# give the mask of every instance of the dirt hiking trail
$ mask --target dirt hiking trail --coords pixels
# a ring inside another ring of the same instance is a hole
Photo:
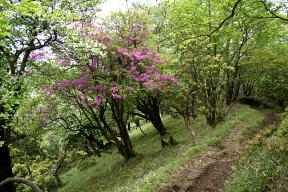
[[[213,146],[188,160],[180,169],[172,173],[172,177],[171,181],[163,184],[158,188],[157,192],[225,192],[224,184],[226,180],[230,178],[231,172],[231,167],[233,163],[243,155],[247,148],[250,139],[241,142],[240,138],[242,131],[246,128],[243,122],[235,126],[225,137],[225,143],[224,148],[220,149],[218,146]],[[265,117],[265,121],[261,124],[259,129],[264,129],[270,125],[274,124],[279,121],[278,117],[271,113],[264,113]]]

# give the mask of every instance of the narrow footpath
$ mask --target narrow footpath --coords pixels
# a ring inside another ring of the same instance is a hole
[[[225,145],[223,150],[216,146],[214,146],[192,158],[188,161],[178,170],[172,173],[172,180],[169,182],[163,184],[158,188],[157,192],[224,192],[224,184],[227,179],[231,176],[231,168],[232,164],[244,154],[246,150],[249,145],[250,138],[245,139],[247,140],[241,142],[240,139],[241,134],[245,128],[244,123],[240,123],[232,130],[231,130],[229,134],[225,136]],[[265,113],[265,121],[260,125],[259,130],[267,128],[270,125],[274,124],[279,121],[278,117],[274,114],[270,113]]]

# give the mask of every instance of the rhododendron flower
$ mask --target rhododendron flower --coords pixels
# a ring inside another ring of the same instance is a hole
[[[112,94],[114,94],[118,93],[119,89],[118,91],[118,87],[114,86],[116,87],[112,87]]]
[[[120,95],[114,94],[112,94],[112,98],[116,100],[123,100],[124,98],[125,97]]]
[[[59,62],[62,66],[63,65],[70,63],[70,59],[68,58],[63,58],[59,60]]]
[[[134,92],[135,89],[131,87],[128,87],[127,89],[128,93],[130,93]]]
[[[29,58],[35,60],[39,60],[45,58],[45,54],[42,52],[32,52],[29,56]]]
[[[103,85],[99,84],[99,85],[94,86],[93,91],[97,93],[101,93],[105,91],[105,85]]]
[[[96,96],[95,101],[97,107],[99,107],[101,104],[103,99],[102,96]]]

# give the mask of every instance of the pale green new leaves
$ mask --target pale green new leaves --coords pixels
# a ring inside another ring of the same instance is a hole
[[[9,24],[7,23],[9,23],[9,19],[7,17],[9,14],[7,12],[1,11],[0,14],[0,40],[4,37],[10,34],[9,32],[10,28]],[[4,1],[0,2],[0,8],[4,7],[7,2],[8,1]]]

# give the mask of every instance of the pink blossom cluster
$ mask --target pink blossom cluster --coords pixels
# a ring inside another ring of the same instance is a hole
[[[147,88],[158,88],[163,89],[168,86],[171,85],[175,85],[177,81],[175,77],[165,74],[161,74],[160,75],[159,70],[156,66],[156,65],[164,62],[168,58],[164,59],[163,59],[159,53],[154,53],[152,48],[141,48],[143,49],[137,48],[129,49],[121,47],[117,49],[117,51],[120,55],[130,62],[129,69],[129,73],[132,78],[137,82],[141,83]]]
[[[80,68],[79,78],[69,80],[64,80],[56,83],[50,86],[43,86],[43,90],[46,96],[50,96],[55,92],[59,94],[68,94],[76,90],[79,95],[79,99],[88,106],[90,107],[94,106],[99,107],[107,97],[109,97],[115,100],[121,100],[125,99],[126,94],[131,94],[141,85],[148,89],[163,89],[171,85],[175,85],[177,81],[176,78],[167,74],[161,74],[157,66],[157,65],[165,63],[168,59],[162,57],[160,53],[155,52],[153,48],[145,46],[142,42],[146,41],[147,36],[145,26],[142,24],[133,24],[129,29],[128,36],[123,30],[119,30],[119,39],[114,41],[112,37],[109,33],[105,33],[103,27],[99,26],[93,26],[88,22],[77,24],[82,27],[80,34],[85,38],[97,43],[95,45],[103,44],[107,46],[106,51],[112,54],[110,63],[114,65],[119,65],[115,69],[119,69],[121,66],[121,72],[123,71],[124,76],[133,82],[132,85],[122,85],[122,80],[118,80],[113,77],[115,71],[106,71],[109,70],[114,70],[113,68],[107,67],[105,65],[106,60],[102,60],[100,55],[94,54],[87,50],[89,57],[89,65]],[[62,65],[71,63],[69,58],[63,58],[58,61]],[[101,81],[95,80],[95,75],[97,79],[100,73]]]
[[[82,34],[85,36],[90,38],[91,39],[97,40],[99,43],[104,43],[102,44],[109,45],[107,44],[113,42],[113,38],[105,34],[93,33],[89,33],[91,34]]]
[[[84,91],[84,90],[88,84],[90,80],[90,77],[86,76],[82,76],[76,79],[70,80],[64,80],[57,83],[53,85],[55,89],[56,88],[58,87],[62,88],[65,87],[69,87],[73,86],[74,87],[78,90],[80,91]]]
[[[148,48],[144,49],[140,48],[135,48],[131,49],[119,47],[117,51],[118,51],[118,53],[124,57],[125,57],[131,61],[142,61],[151,60],[153,59],[155,54],[154,53],[152,48]]]
[[[70,58],[66,57],[67,58],[62,58],[59,60],[59,64],[64,65],[71,63],[70,62]]]
[[[114,39],[109,35],[104,32],[103,26],[94,26],[89,20],[87,23],[83,22],[76,24],[75,28],[78,30],[81,29],[80,34],[82,36],[86,39],[97,41],[99,43],[101,43],[107,46],[108,46],[112,43]]]
[[[114,86],[114,88],[113,86],[111,90],[112,94],[112,98],[116,100],[123,100],[124,98],[124,96],[120,95],[120,92],[117,86]]]
[[[46,58],[46,56],[44,52],[32,52],[29,56],[30,59],[35,60],[40,60]]]

